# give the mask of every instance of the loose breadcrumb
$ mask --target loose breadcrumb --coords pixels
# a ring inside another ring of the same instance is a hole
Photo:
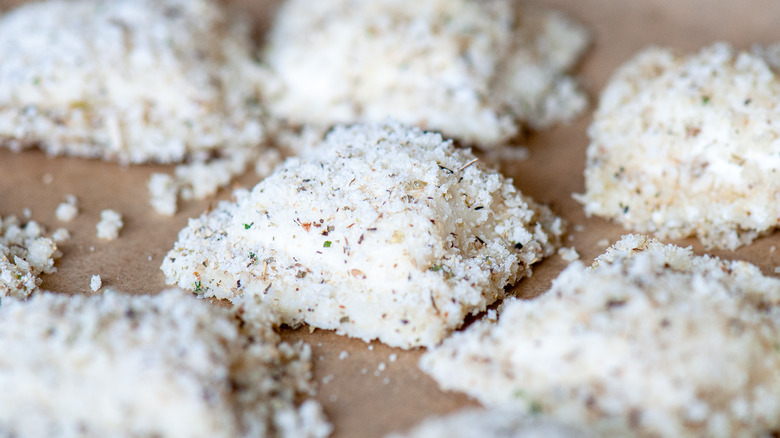
[[[157,213],[167,216],[173,216],[177,211],[178,193],[179,191],[176,182],[172,176],[164,173],[153,173],[148,182],[148,187],[150,194],[150,204]]]
[[[741,261],[730,262],[707,256],[695,256],[690,248],[681,248],[636,235],[627,235],[587,268],[580,262],[573,262],[553,283],[552,290],[533,300],[509,300],[502,305],[498,323],[479,322],[445,340],[442,345],[423,356],[419,365],[445,388],[464,391],[488,406],[510,406],[544,412],[575,425],[587,426],[597,436],[706,436],[710,437],[761,436],[780,427],[780,343],[780,280],[762,275],[757,267]]]
[[[181,291],[173,290],[152,296],[130,296],[109,290],[102,294],[69,296],[47,293],[36,294],[28,301],[4,300],[0,306],[0,394],[0,431],[7,436],[86,437],[126,436],[131,437],[245,437],[268,436],[325,438],[333,428],[324,420],[321,408],[316,402],[308,401],[296,408],[296,399],[312,393],[310,351],[307,345],[281,343],[269,324],[276,319],[270,314],[252,316],[252,321],[241,323],[242,314],[212,306]]]
[[[70,194],[66,195],[66,199],[63,203],[59,204],[55,212],[56,218],[60,221],[65,222],[69,222],[73,220],[78,214],[77,198],[74,195]]]
[[[0,17],[0,124],[0,145],[16,150],[37,145],[51,154],[64,154],[132,162],[180,162],[192,155],[228,148],[257,148],[263,137],[257,88],[259,68],[253,60],[254,51],[249,24],[244,17],[228,14],[219,2],[207,0],[48,0],[24,4]]]
[[[176,214],[179,198],[186,200],[207,198],[228,185],[238,176],[244,173],[247,169],[257,158],[258,151],[235,149],[223,153],[223,157],[218,158],[198,159],[186,164],[176,165],[173,176],[160,173],[153,173],[148,183],[150,194],[150,204],[159,214],[170,216]],[[262,156],[273,156],[273,154],[265,154]]]
[[[102,286],[102,280],[100,275],[93,275],[90,280],[90,287],[93,292],[97,292]]]
[[[0,217],[0,302],[4,297],[24,298],[37,291],[41,282],[40,275],[56,272],[53,261],[61,256],[56,244],[52,239],[44,236],[42,227],[33,221],[24,223],[14,216],[8,216],[4,218]]]
[[[526,415],[510,409],[483,409],[471,408],[440,417],[429,417],[406,433],[392,433],[385,438],[468,438],[481,437],[504,438],[587,438],[588,434],[550,418],[540,415]]]
[[[500,173],[482,168],[469,151],[457,149],[439,135],[390,123],[336,128],[308,159],[291,158],[251,191],[236,191],[236,201],[222,203],[209,213],[190,221],[161,265],[167,281],[205,296],[231,299],[245,296],[275,307],[285,323],[295,326],[304,323],[366,340],[376,339],[403,348],[434,345],[462,323],[467,314],[483,312],[487,305],[507,295],[506,287],[531,274],[531,265],[555,252],[563,232],[561,219],[524,196]]]
[[[618,69],[602,93],[589,133],[591,140],[585,172],[586,192],[578,197],[588,214],[610,218],[632,230],[651,232],[666,238],[698,237],[706,247],[734,249],[777,227],[780,222],[780,203],[776,201],[780,188],[780,141],[780,112],[776,104],[780,91],[777,74],[762,56],[736,50],[720,42],[684,56],[662,48],[647,48]]]
[[[389,117],[486,148],[497,146],[516,135],[522,126],[545,127],[562,120],[571,120],[586,108],[586,98],[573,79],[566,75],[582,54],[589,41],[588,34],[583,27],[559,13],[518,6],[509,0],[484,1],[464,0],[385,0],[373,1],[337,0],[326,1],[290,0],[282,4],[269,37],[264,58],[272,76],[263,85],[271,114],[294,125],[312,124],[327,127],[340,123],[379,122]]]
[[[102,211],[101,212],[101,219],[96,226],[98,238],[108,240],[114,240],[118,238],[119,232],[123,225],[122,217],[121,214],[113,210],[107,209]]]
[[[71,235],[69,231],[67,229],[63,228],[59,228],[52,233],[52,238],[54,242],[59,243],[64,242],[71,239]]]
[[[571,262],[580,258],[580,256],[576,249],[572,247],[560,247],[557,252],[561,257],[564,261]]]

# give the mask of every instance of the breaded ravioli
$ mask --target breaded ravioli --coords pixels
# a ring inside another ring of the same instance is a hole
[[[698,237],[705,246],[733,249],[775,229],[780,222],[780,131],[780,80],[764,56],[735,50],[723,43],[706,47],[693,54],[682,55],[666,49],[652,48],[644,50],[618,69],[602,93],[589,133],[584,194],[579,197],[587,214],[609,218],[632,230],[650,232],[668,238]]]
[[[219,2],[208,0],[48,0],[21,5],[0,17],[0,144],[15,150],[37,145],[50,154],[63,154],[129,162],[176,162],[223,148],[243,149],[255,147],[261,142],[263,133],[259,115],[254,47],[246,20],[225,11]]]
[[[44,292],[35,294],[27,301],[3,299],[0,309],[0,436],[39,437],[249,437],[268,436],[293,437],[325,437],[331,429],[316,402],[308,401],[297,407],[297,397],[309,395],[311,390],[310,351],[307,345],[282,343],[271,327],[277,320],[264,309],[254,308],[251,321],[243,321],[243,315],[213,306],[179,290],[169,290],[153,296],[134,296],[108,291],[100,295],[63,295]]]
[[[562,423],[537,414],[526,414],[510,409],[480,409],[474,408],[455,412],[451,414],[439,417],[429,417],[406,433],[398,433],[390,434],[385,438],[472,438],[476,437],[489,438],[585,438],[590,436],[582,431]]]
[[[557,12],[521,7],[508,0],[390,0],[368,1],[346,0],[290,0],[283,4],[271,30],[263,58],[272,75],[264,84],[266,102],[272,115],[292,125],[315,125],[327,128],[337,123],[380,122],[389,116],[404,123],[442,132],[446,136],[483,148],[497,147],[518,134],[523,127],[542,128],[557,122],[571,120],[582,112],[587,104],[584,94],[573,79],[567,75],[581,56],[589,41],[588,32],[579,24]]]
[[[436,379],[443,389],[461,390],[490,406],[513,406],[543,413],[594,432],[596,436],[756,437],[780,427],[780,279],[763,276],[757,267],[748,263],[694,255],[690,248],[682,248],[637,235],[627,235],[587,268],[577,260],[559,276],[549,291],[535,299],[505,301],[497,322],[479,322],[452,336],[422,357],[420,367]]]
[[[434,345],[463,322],[465,316],[485,310],[486,306],[507,295],[506,287],[531,274],[531,265],[556,251],[562,232],[562,221],[548,210],[523,196],[506,177],[482,167],[471,152],[454,148],[451,141],[444,141],[440,135],[390,122],[336,128],[307,158],[291,158],[250,191],[237,191],[235,201],[220,203],[214,210],[190,221],[161,265],[167,282],[206,296],[271,305],[287,325],[304,323],[366,340],[377,339],[390,345],[405,348]]]

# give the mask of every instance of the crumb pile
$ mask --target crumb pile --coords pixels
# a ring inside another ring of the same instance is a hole
[[[220,203],[214,210],[190,221],[161,266],[168,282],[204,295],[270,305],[281,314],[283,322],[294,326],[304,323],[366,340],[376,339],[398,347],[433,346],[460,324],[468,313],[478,313],[506,294],[504,288],[531,274],[531,265],[556,251],[562,232],[562,221],[545,208],[522,196],[508,180],[495,171],[483,169],[469,151],[456,149],[439,135],[392,123],[337,127],[307,159],[291,158],[251,191],[236,191],[236,201]]]
[[[49,0],[22,5],[0,17],[0,135],[0,144],[16,150],[37,145],[52,154],[65,154],[131,162],[178,162],[192,155],[207,153],[220,148],[247,148],[257,146],[262,138],[257,91],[257,65],[252,61],[254,49],[246,19],[228,14],[218,3],[207,0],[73,0]]]
[[[468,438],[479,437],[502,438],[584,438],[589,435],[554,420],[538,415],[523,415],[511,409],[468,409],[444,416],[428,418],[406,433],[402,434],[390,434],[385,438]]]
[[[170,290],[154,296],[130,296],[111,291],[95,296],[69,296],[39,292],[28,301],[4,300],[0,309],[0,403],[0,434],[12,436],[89,437],[123,436],[134,437],[229,437],[258,436],[325,437],[331,428],[323,419],[319,405],[311,400],[296,408],[296,397],[310,393],[310,351],[307,346],[282,344],[270,328],[271,314],[254,315],[254,323],[240,324],[230,311],[214,307],[178,290]]]
[[[585,29],[559,13],[518,7],[508,0],[477,1],[469,0],[385,0],[375,1],[337,0],[323,1],[291,0],[282,4],[263,57],[272,75],[264,84],[269,112],[293,125],[312,124],[327,127],[337,123],[376,122],[391,117],[405,123],[440,132],[466,143],[488,148],[501,144],[519,133],[522,123],[534,128],[545,127],[555,122],[571,120],[586,108],[586,98],[573,80],[566,75],[582,54],[590,39]]]
[[[8,216],[0,219],[0,300],[5,297],[24,298],[38,290],[41,282],[39,275],[43,273],[47,274],[55,272],[54,260],[61,255],[52,239],[43,235],[44,231],[40,225],[33,220],[23,224],[16,216]]]
[[[591,142],[588,148],[585,175],[586,191],[580,198],[588,214],[610,218],[633,230],[655,233],[662,237],[677,238],[697,235],[706,246],[734,249],[777,227],[780,220],[780,139],[780,108],[777,104],[780,93],[780,82],[764,56],[737,51],[722,43],[706,47],[694,54],[680,56],[667,49],[653,48],[641,52],[616,72],[603,92],[589,132]]]
[[[757,267],[744,262],[729,262],[706,256],[694,256],[692,251],[636,235],[627,235],[587,268],[576,261],[555,280],[550,291],[531,301],[514,300],[504,303],[497,323],[479,322],[456,334],[422,357],[420,365],[445,388],[464,391],[488,405],[515,405],[520,409],[541,411],[573,424],[587,425],[606,436],[758,436],[780,426],[780,307],[780,280],[763,276]]]

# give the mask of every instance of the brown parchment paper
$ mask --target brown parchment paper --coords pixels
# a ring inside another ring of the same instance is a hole
[[[90,276],[100,274],[105,285],[131,293],[155,293],[166,287],[159,265],[189,217],[197,216],[217,200],[230,197],[227,189],[211,200],[185,203],[174,218],[159,216],[149,209],[146,182],[153,171],[172,171],[171,166],[129,166],[72,158],[51,158],[39,151],[16,153],[0,149],[0,215],[21,214],[29,207],[33,218],[51,230],[63,226],[72,232],[72,240],[60,246],[64,256],[56,262],[58,272],[43,277],[43,288],[64,293],[89,293]],[[560,9],[589,26],[595,41],[577,71],[594,104],[613,69],[646,45],[658,45],[693,50],[715,41],[727,41],[740,48],[780,41],[780,2],[773,0],[641,0],[529,0],[525,3]],[[404,431],[429,415],[441,414],[477,404],[461,394],[443,392],[415,366],[422,351],[406,351],[338,336],[330,332],[303,327],[297,330],[283,329],[285,339],[310,342],[314,355],[314,375],[319,384],[318,398],[335,427],[334,437],[380,437],[391,431]],[[576,122],[529,135],[522,143],[531,151],[526,161],[502,161],[501,169],[525,193],[548,205],[570,222],[571,237],[564,245],[575,247],[586,263],[604,251],[603,238],[613,242],[628,231],[598,218],[585,218],[580,205],[571,198],[572,193],[583,191],[583,170],[590,111]],[[729,259],[743,259],[758,265],[766,275],[776,275],[773,268],[780,263],[780,251],[771,251],[772,246],[780,246],[780,232],[735,251],[712,251],[716,255]],[[554,277],[567,265],[558,255],[538,265],[532,278],[524,280],[514,289],[520,296],[534,296],[545,291]],[[96,239],[95,227],[101,210],[109,207],[123,213],[125,225],[118,240],[107,242]],[[259,40],[270,22],[276,1],[234,0],[234,4],[257,19]],[[78,196],[81,214],[71,223],[58,223],[53,212],[68,193]],[[252,172],[238,181],[251,187],[259,180]],[[705,251],[695,240],[674,242],[693,246],[697,254]],[[0,8],[20,4],[21,0],[0,0]],[[46,173],[53,177],[49,185],[43,181]],[[585,227],[578,232],[574,225]]]

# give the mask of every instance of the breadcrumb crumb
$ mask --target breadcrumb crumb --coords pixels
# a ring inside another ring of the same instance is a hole
[[[93,275],[91,278],[90,283],[90,287],[93,292],[97,292],[102,286],[102,279],[100,275]]]
[[[580,256],[576,249],[572,247],[560,247],[557,252],[561,257],[562,259],[568,262],[571,262],[580,258]]]
[[[58,220],[64,222],[69,222],[73,220],[78,214],[77,198],[71,194],[67,194],[65,201],[59,204],[55,212],[55,214]]]
[[[108,209],[101,211],[101,219],[96,226],[98,238],[106,240],[114,240],[118,238],[119,232],[123,226],[122,215],[114,210]]]

